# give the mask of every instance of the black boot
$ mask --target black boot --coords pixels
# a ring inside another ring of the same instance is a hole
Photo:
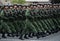
[[[29,39],[27,34],[25,34],[24,38],[27,39]]]
[[[10,33],[8,33],[7,36],[10,37],[11,37]]]
[[[33,38],[32,33],[29,33],[28,37]]]
[[[6,38],[5,33],[2,33],[2,38]]]
[[[19,35],[19,33],[17,31],[15,36],[18,37]]]
[[[49,35],[51,35],[51,32],[49,32]]]
[[[17,37],[20,35],[16,34],[16,38]]]
[[[59,32],[58,31],[57,28],[54,32],[55,33]]]
[[[24,40],[23,37],[23,35],[20,35],[19,39]]]
[[[47,35],[50,35],[51,33],[51,31],[47,31]]]
[[[48,35],[44,32],[41,32],[42,37],[46,37]]]
[[[13,32],[12,34],[11,34],[13,38],[14,36]]]
[[[51,30],[51,33],[54,34],[55,33],[54,30]]]
[[[40,36],[37,32],[36,35],[37,39],[41,38],[40,37]]]
[[[36,34],[37,33],[32,33],[32,37],[33,35],[35,38]]]
[[[54,30],[56,34],[59,30],[59,27],[57,27],[54,29]]]
[[[17,32],[15,35],[17,38],[19,36]]]

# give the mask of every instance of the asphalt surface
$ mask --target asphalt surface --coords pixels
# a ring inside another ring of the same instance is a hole
[[[22,40],[21,40],[16,37],[12,38],[13,37],[9,37],[5,39],[4,38],[0,39],[0,41],[60,41],[60,32],[57,33],[53,34],[52,34],[46,37],[38,39],[36,39],[36,37],[28,39]],[[1,38],[1,34],[0,36]]]

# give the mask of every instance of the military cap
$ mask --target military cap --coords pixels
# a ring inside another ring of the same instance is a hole
[[[8,5],[4,5],[3,8],[9,8],[9,6]]]
[[[13,4],[13,6],[19,6],[17,4]]]
[[[18,4],[18,6],[22,6],[22,4]]]
[[[33,6],[33,4],[30,4],[30,6]]]
[[[38,4],[36,5],[40,5],[42,4]]]
[[[9,8],[11,8],[12,7],[13,9],[13,5],[10,5]]]
[[[9,7],[13,7],[13,5],[9,5]]]
[[[37,6],[37,4],[33,4],[33,6]]]
[[[22,7],[26,7],[27,9],[27,5],[22,5]]]

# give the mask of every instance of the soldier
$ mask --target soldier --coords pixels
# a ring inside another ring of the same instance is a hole
[[[60,5],[59,5],[58,9],[57,13],[58,11],[58,17],[60,14]],[[60,22],[60,19],[59,20]],[[59,29],[60,29],[60,28],[59,27]]]
[[[5,34],[9,32],[10,32],[10,30],[8,24],[7,25],[8,21],[7,23],[8,18],[7,18],[9,13],[8,10],[9,12],[8,7],[9,6],[5,6],[3,12],[4,16],[3,14],[3,20],[1,24],[2,26],[2,38],[6,38]]]
[[[11,11],[13,19],[12,25],[11,26],[13,27],[12,31],[12,35],[13,37],[16,36],[18,37],[18,33],[17,35],[18,31],[18,27],[19,28],[17,23],[18,13],[17,9],[17,5],[14,5],[12,11]]]
[[[41,31],[39,24],[38,23],[39,19],[38,21],[39,15],[38,10],[35,4],[34,8],[35,18],[35,25],[37,26],[36,30],[37,30],[36,36],[37,34],[37,38],[42,37],[38,34],[42,32],[42,29]]]
[[[50,18],[52,19],[48,19],[51,21],[50,25],[52,25],[53,25],[51,30],[51,34],[52,33],[56,32],[55,28],[53,26],[57,27],[54,25],[54,24],[53,20],[55,19]],[[53,17],[53,14],[51,14],[55,12],[53,12],[53,8],[51,8],[52,6],[50,4],[50,11],[49,9],[50,13],[50,16]],[[51,24],[51,23],[52,23],[53,24]]]
[[[25,14],[26,20],[25,21],[26,25],[24,26],[26,26],[25,33],[26,31],[24,38],[29,39],[28,37],[29,33],[30,26],[27,25],[31,24],[26,22],[29,22],[30,12],[29,6],[26,6],[26,10]]]
[[[17,12],[18,13],[17,17],[18,15],[17,20],[17,24],[18,26],[16,36],[19,36],[21,33],[22,28],[21,30],[22,27],[22,16],[23,18],[22,13],[22,6],[20,5],[18,5]]]
[[[2,14],[1,16],[2,12],[2,6],[0,6],[0,34],[1,32],[1,23],[2,17],[1,19]],[[0,37],[0,39],[1,39],[1,38]]]
[[[1,20],[1,12],[2,10],[0,5],[0,7],[0,22]],[[0,28],[0,29],[1,30],[1,26]],[[1,21],[0,24],[1,25]],[[2,32],[0,31],[0,33]]]
[[[47,29],[47,33],[51,34],[51,30],[50,32],[51,28],[50,25],[48,20],[50,20],[48,18],[50,17],[49,12],[49,5],[46,5],[44,9],[45,11],[46,16],[44,16],[48,19],[44,20],[46,25],[48,26]],[[46,8],[46,9],[45,10],[45,8]]]
[[[60,10],[60,4],[58,8],[59,8],[58,11],[59,16],[60,14],[59,10],[60,12]]]
[[[39,24],[37,25],[40,25],[40,32],[38,34],[39,37],[36,38],[44,37],[45,36],[44,32],[45,34],[44,30],[45,30],[43,27],[43,26],[40,21],[41,20],[44,18],[42,17],[44,12],[43,11],[43,5],[40,5],[40,9],[39,12],[40,18],[38,19],[39,21],[38,22]]]
[[[60,28],[58,28],[59,26],[58,27],[59,21],[58,22],[57,17],[56,13],[57,15],[57,10],[56,5],[53,5],[53,12],[54,18],[52,19],[55,25],[55,29],[58,29],[57,30],[55,30],[55,33],[59,31],[58,30]]]
[[[9,20],[7,21],[9,21],[8,25],[10,26],[11,33],[10,32],[7,36],[11,37],[11,36],[14,37],[14,35],[13,35],[15,31],[15,26],[14,28],[13,21],[16,19],[13,17],[14,11],[13,10],[13,6],[11,4],[9,7],[9,13],[10,11],[9,16]],[[10,34],[11,34],[11,35],[10,35]]]
[[[46,18],[45,14],[46,15],[45,13],[47,12],[45,10],[48,8],[44,8],[47,6],[45,5],[46,6],[42,9],[42,5],[40,8],[41,8],[40,13],[40,17],[42,13],[43,15],[42,14],[43,17],[39,20],[42,20],[40,22],[42,26],[42,28],[40,27],[42,31],[42,37],[46,37],[45,36],[50,34],[52,32],[49,32],[49,27],[47,27],[48,23],[47,25],[48,21],[47,23],[46,19],[45,19]],[[44,17],[45,15],[45,17],[44,19]],[[46,27],[44,27],[45,25]],[[43,25],[44,25],[44,26],[43,27]]]
[[[34,26],[32,21],[34,20],[34,15],[33,11],[34,13],[34,8],[32,4],[30,7],[30,13],[31,19],[30,20],[32,25],[30,25],[34,28],[33,26]],[[35,33],[34,29],[31,31],[30,30],[29,37],[32,38],[34,33]]]
[[[23,5],[22,12],[22,24],[21,33],[19,39],[23,39],[22,40],[25,38],[27,37],[24,37],[25,33],[25,22],[26,16],[25,18],[26,7],[27,6]]]

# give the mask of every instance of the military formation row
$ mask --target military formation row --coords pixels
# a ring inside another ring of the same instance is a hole
[[[55,6],[49,5],[36,5],[24,6],[22,7],[21,5],[17,6],[19,5],[14,5],[14,8],[11,4],[11,6],[5,6],[2,10],[0,7],[0,33],[2,34],[2,38],[6,38],[5,34],[7,34],[7,36],[12,37],[17,36],[18,37],[19,35],[19,39],[27,39],[35,37],[40,38],[41,37],[45,37],[51,34],[56,33],[59,31],[60,31],[60,6],[54,5]],[[10,7],[10,8],[9,9],[9,7]]]

